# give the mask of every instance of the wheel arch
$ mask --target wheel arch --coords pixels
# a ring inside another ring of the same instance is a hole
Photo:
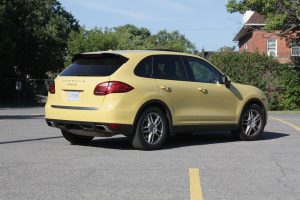
[[[135,129],[138,122],[139,118],[145,110],[149,108],[150,107],[157,107],[163,111],[166,116],[168,125],[168,130],[170,135],[171,134],[173,125],[172,119],[172,115],[170,110],[167,104],[166,104],[162,101],[158,99],[153,99],[148,101],[143,104],[142,105],[137,112],[135,116],[133,126],[134,124],[134,129]]]
[[[266,121],[267,116],[266,109],[263,102],[260,99],[256,98],[251,98],[247,100],[239,114],[239,122],[240,122],[242,115],[242,114],[245,110],[248,107],[253,104],[255,104],[259,106],[259,108],[260,106],[262,110],[264,115],[265,121]]]

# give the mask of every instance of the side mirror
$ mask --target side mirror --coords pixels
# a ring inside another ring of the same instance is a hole
[[[230,78],[228,76],[224,75],[222,77],[222,81],[226,88],[230,88],[231,82]]]

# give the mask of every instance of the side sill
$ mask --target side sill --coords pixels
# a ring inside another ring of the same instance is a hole
[[[223,125],[193,125],[173,126],[172,128],[171,135],[174,135],[178,133],[188,132],[205,131],[212,131],[229,130],[234,130],[238,128],[238,125],[236,124],[230,124],[226,125],[222,124]]]

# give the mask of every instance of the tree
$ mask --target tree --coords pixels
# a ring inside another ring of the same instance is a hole
[[[106,28],[103,32],[103,29],[95,28],[91,30],[87,30],[83,27],[81,27],[79,32],[75,31],[71,33],[67,43],[68,43],[67,47],[67,55],[65,61],[65,66],[68,66],[71,62],[72,57],[76,54],[86,52],[101,51],[105,51],[111,49],[117,49],[119,43],[118,42],[116,35],[113,30],[114,29],[110,29]]]
[[[176,50],[184,52],[197,52],[195,45],[190,42],[185,36],[176,31],[170,33],[165,30],[161,31],[154,35],[152,35],[149,29],[145,28],[140,28],[130,24],[111,28],[105,28],[104,30],[100,28],[95,28],[91,30],[86,30],[83,26],[79,32],[72,32],[68,40],[68,54],[65,61],[65,66],[69,65],[73,56],[73,55],[84,52],[112,50],[119,50],[146,49],[169,49]]]
[[[217,51],[222,52],[234,52],[235,50],[235,46],[232,47],[226,46],[222,47]]]
[[[162,30],[157,33],[158,34],[153,35],[149,42],[148,46],[152,47],[152,48],[177,50],[179,51],[191,53],[197,53],[197,50],[194,44],[189,41],[185,36],[178,31],[168,32],[166,30]]]
[[[267,20],[267,23],[265,29],[271,31],[282,30],[281,34],[289,40],[291,41],[295,40],[300,41],[300,34],[295,34],[295,32],[300,26],[300,0],[229,0],[227,7],[228,12],[238,12],[243,13],[248,10],[252,10],[257,12],[265,16]]]
[[[144,49],[147,42],[146,42],[149,38],[151,35],[151,31],[145,28],[139,28],[133,25],[129,24],[126,25],[113,28],[118,41],[117,49]]]
[[[1,72],[0,78],[6,78],[10,76],[14,76],[13,71],[13,66],[17,66],[22,74],[29,74],[37,78],[41,78],[45,76],[45,72],[56,68],[63,65],[64,57],[66,53],[67,42],[70,32],[79,30],[79,26],[77,20],[69,13],[65,10],[57,0],[1,0],[0,7],[0,35],[1,39],[0,46],[0,68]]]

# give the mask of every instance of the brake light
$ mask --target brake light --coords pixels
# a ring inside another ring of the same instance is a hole
[[[51,82],[49,85],[48,91],[52,94],[55,94],[55,82]]]
[[[104,82],[97,85],[94,90],[94,95],[103,96],[101,95],[106,95],[112,93],[125,93],[130,91],[134,89],[133,87],[125,83],[117,81],[107,81],[109,82]]]

